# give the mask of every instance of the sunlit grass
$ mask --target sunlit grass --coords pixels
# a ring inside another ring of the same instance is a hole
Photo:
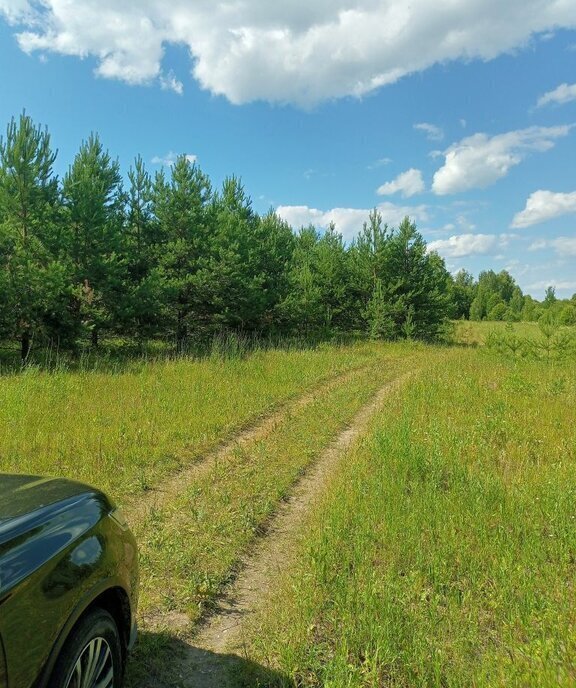
[[[346,460],[303,535],[300,553],[278,592],[255,625],[250,657],[279,669],[287,685],[340,687],[391,686],[573,686],[576,682],[576,614],[573,597],[576,580],[576,365],[506,361],[479,351],[443,352],[430,368],[394,398],[376,420],[369,436]],[[245,685],[257,685],[252,674]]]
[[[299,351],[257,351],[243,358],[164,361],[136,364],[123,371],[45,372],[32,368],[16,375],[0,377],[0,471],[64,476],[89,482],[120,499],[145,490],[276,405],[329,377],[374,360],[378,355],[378,346],[370,344],[359,344],[354,346],[328,347]]]
[[[183,611],[194,621],[220,590],[229,577],[239,556],[258,532],[301,473],[338,432],[386,381],[405,371],[411,359],[406,353],[402,357],[383,358],[370,368],[357,371],[353,376],[318,394],[310,405],[287,414],[268,437],[241,446],[224,461],[217,463],[209,473],[202,475],[160,512],[153,512],[144,523],[136,525],[143,569],[142,606],[144,612],[151,609]]]
[[[498,321],[466,321],[460,320],[455,322],[454,343],[470,346],[480,346],[486,344],[492,334],[503,335],[508,332],[512,332],[515,336],[532,341],[539,341],[542,337],[542,331],[540,325],[535,322],[515,322],[511,323]],[[576,327],[568,327],[564,326],[557,328],[563,331],[572,333],[572,335],[576,334]]]

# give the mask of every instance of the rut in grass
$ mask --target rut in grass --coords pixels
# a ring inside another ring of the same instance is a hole
[[[330,476],[349,447],[364,434],[371,419],[391,392],[405,381],[410,375],[405,375],[381,387],[370,402],[363,406],[350,423],[332,442],[293,488],[291,496],[281,505],[269,523],[264,535],[257,540],[250,554],[242,563],[235,581],[219,600],[216,607],[194,637],[186,640],[186,647],[177,669],[179,686],[187,688],[231,688],[238,685],[234,678],[246,661],[243,650],[245,625],[251,614],[257,610],[269,591],[273,590],[279,573],[288,561],[298,533],[307,515],[322,493]]]
[[[281,403],[269,414],[261,416],[238,432],[231,438],[223,441],[202,457],[196,458],[190,466],[179,471],[169,478],[137,498],[126,502],[123,508],[130,523],[142,522],[154,510],[161,510],[174,496],[182,493],[198,477],[209,472],[217,462],[223,460],[240,447],[267,437],[285,417],[287,413],[302,409],[313,403],[317,396],[330,390],[355,375],[372,367],[374,363],[353,368],[321,382],[300,396]]]

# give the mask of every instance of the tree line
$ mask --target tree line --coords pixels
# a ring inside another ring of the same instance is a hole
[[[489,317],[503,307],[484,290],[484,276],[476,283],[467,272],[451,277],[440,255],[428,250],[414,223],[406,217],[397,228],[388,227],[374,210],[354,240],[347,245],[332,224],[324,233],[311,226],[295,231],[272,210],[263,216],[256,213],[239,179],[231,175],[218,190],[196,163],[181,155],[169,169],[150,174],[139,156],[123,178],[118,160],[112,157],[95,133],[84,141],[65,175],[60,180],[52,169],[56,158],[48,132],[24,113],[8,124],[5,136],[0,139],[0,341],[17,343],[24,361],[33,346],[51,344],[74,352],[86,340],[96,347],[102,336],[120,335],[140,343],[155,337],[172,340],[178,352],[224,331],[267,336],[327,337],[341,333],[363,333],[375,338],[413,338],[432,340],[441,336],[450,317]],[[515,284],[498,285],[506,311],[522,312],[527,302]]]
[[[536,322],[543,320],[560,325],[576,325],[576,293],[569,299],[558,299],[552,286],[547,288],[542,302],[524,294],[511,275],[505,269],[498,273],[491,270],[481,272],[477,280],[467,271],[462,270],[454,276],[451,286],[452,317],[474,320]]]

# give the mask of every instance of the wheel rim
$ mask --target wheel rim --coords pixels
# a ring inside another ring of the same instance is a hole
[[[98,637],[91,640],[85,647],[78,658],[66,685],[66,688],[112,688],[114,681],[114,670],[111,650],[107,641],[103,637]]]

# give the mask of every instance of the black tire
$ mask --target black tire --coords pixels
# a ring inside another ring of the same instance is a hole
[[[84,615],[72,630],[56,662],[49,684],[49,688],[94,688],[99,685],[108,688],[121,688],[124,670],[123,652],[119,633],[115,621],[107,611],[99,608],[94,608]]]

